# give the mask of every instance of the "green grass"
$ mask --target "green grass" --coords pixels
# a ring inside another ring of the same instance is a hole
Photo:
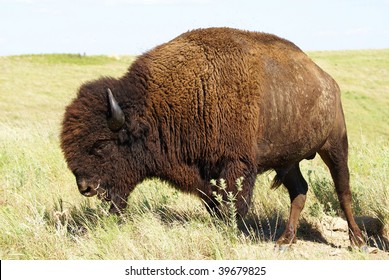
[[[53,64],[60,65],[58,64],[81,65],[87,66],[90,65],[102,65],[109,64],[119,59],[115,57],[101,56],[89,56],[78,54],[42,54],[34,55],[25,55],[9,57],[15,61],[19,61],[21,60],[25,62],[29,62],[39,64],[49,65]]]
[[[235,221],[224,223],[209,216],[198,198],[177,191],[167,184],[156,180],[147,180],[136,188],[129,198],[129,205],[123,217],[107,216],[107,206],[96,199],[83,198],[78,192],[73,175],[67,168],[60,150],[58,137],[64,109],[74,96],[81,83],[103,76],[119,77],[124,74],[134,57],[119,57],[64,55],[36,55],[0,57],[0,259],[329,259],[353,259],[388,258],[387,252],[373,256],[345,249],[336,254],[331,254],[332,248],[310,236],[314,222],[325,215],[336,216],[341,214],[329,174],[320,159],[303,162],[302,169],[310,185],[306,207],[303,213],[299,236],[302,241],[283,254],[273,250],[274,241],[281,232],[289,210],[289,198],[283,187],[275,191],[269,188],[273,174],[264,174],[258,177],[252,206],[246,220],[236,230]],[[383,233],[376,238],[382,241],[387,236],[389,220],[389,181],[388,177],[389,161],[389,50],[362,51],[316,52],[308,54],[338,81],[341,88],[349,135],[350,149],[350,168],[356,215],[378,218],[383,224]]]

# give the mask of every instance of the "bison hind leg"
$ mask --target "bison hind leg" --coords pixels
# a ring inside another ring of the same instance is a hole
[[[295,163],[291,168],[285,169],[277,170],[277,174],[275,179],[273,182],[273,187],[281,184],[282,183],[288,190],[291,202],[290,215],[284,231],[280,238],[277,241],[277,245],[289,245],[292,243],[296,242],[296,235],[298,223],[299,218],[300,214],[304,207],[306,198],[306,194],[308,189],[308,185],[302,175],[299,167],[299,163]]]
[[[352,209],[352,196],[349,179],[348,156],[348,145],[346,132],[342,136],[339,132],[340,136],[337,134],[332,135],[330,140],[325,144],[319,152],[321,157],[329,169],[332,177],[341,208],[345,215],[349,229],[349,238],[352,245],[362,248],[367,244],[360,229],[355,221]]]

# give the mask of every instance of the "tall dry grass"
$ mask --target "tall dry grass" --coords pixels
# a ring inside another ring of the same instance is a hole
[[[58,136],[64,108],[75,95],[77,89],[82,82],[105,75],[120,76],[125,72],[133,57],[112,58],[106,57],[87,57],[75,55],[34,55],[0,58],[0,259],[328,259],[370,259],[369,255],[345,249],[333,254],[334,249],[312,234],[314,221],[319,220],[324,216],[337,216],[341,214],[328,171],[319,159],[302,163],[302,170],[310,184],[307,204],[303,213],[299,236],[303,241],[296,248],[281,254],[273,249],[274,241],[281,233],[289,210],[289,197],[283,188],[274,191],[269,188],[273,174],[264,174],[258,177],[255,188],[253,204],[246,219],[241,222],[235,221],[229,216],[229,222],[223,222],[208,215],[198,198],[179,192],[167,184],[158,180],[147,180],[138,186],[129,198],[127,210],[122,217],[107,215],[107,206],[94,198],[90,199],[84,198],[78,193],[73,176],[68,170],[60,150]],[[341,87],[350,140],[350,165],[356,215],[377,218],[382,222],[382,233],[374,237],[383,250],[388,250],[385,240],[389,218],[388,192],[389,138],[389,79],[389,50],[371,51],[325,52],[310,53],[311,57],[337,80]],[[388,258],[384,253],[377,258]]]

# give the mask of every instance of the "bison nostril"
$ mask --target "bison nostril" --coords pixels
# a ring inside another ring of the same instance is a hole
[[[93,188],[89,186],[88,186],[83,189],[79,189],[80,193],[85,196],[90,197],[91,197],[97,194],[97,191]]]
[[[88,186],[89,187],[87,187],[84,189],[79,191],[83,194],[87,194],[91,193],[92,189],[92,188]]]

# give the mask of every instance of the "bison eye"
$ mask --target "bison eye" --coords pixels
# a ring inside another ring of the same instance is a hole
[[[110,140],[102,140],[95,142],[90,151],[90,155],[91,154],[98,156],[104,156],[105,153],[109,150],[110,150],[111,142]]]

